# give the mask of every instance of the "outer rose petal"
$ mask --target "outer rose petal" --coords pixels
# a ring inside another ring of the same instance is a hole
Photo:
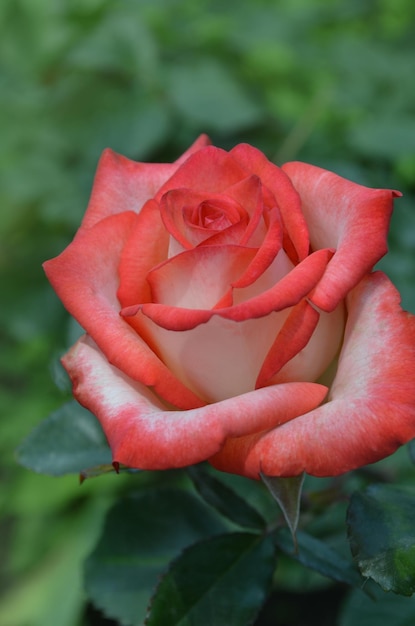
[[[83,229],[69,246],[57,257],[45,263],[44,268],[49,279],[57,294],[68,311],[93,338],[103,351],[110,362],[119,367],[132,378],[154,387],[165,399],[182,408],[199,406],[204,403],[176,379],[176,378],[129,325],[119,315],[120,306],[116,296],[118,284],[118,264],[122,250],[138,217],[131,211],[106,218],[89,229]]]
[[[90,227],[107,216],[130,210],[138,213],[146,201],[153,197],[161,186],[173,175],[180,165],[185,162],[190,155],[208,145],[210,141],[206,135],[201,135],[187,151],[173,164],[143,163],[133,161],[108,149],[104,150],[98,165],[91,196],[81,227]]]
[[[274,426],[313,408],[321,402],[327,390],[324,386],[310,383],[291,383],[262,389],[197,409],[185,411],[168,411],[148,389],[125,376],[121,371],[110,365],[105,357],[90,338],[84,336],[63,359],[64,365],[73,380],[75,397],[98,417],[106,434],[113,453],[113,460],[132,467],[155,470],[186,466],[205,460],[219,450],[227,436],[234,437]]]
[[[332,247],[337,250],[311,299],[316,306],[326,311],[332,311],[347,294],[374,266],[387,251],[387,235],[394,197],[400,197],[400,192],[381,189],[372,189],[359,185],[318,167],[298,162],[292,162],[281,166],[292,181],[302,200],[302,207],[308,226],[313,249]]]
[[[415,317],[401,310],[399,303],[399,294],[384,274],[377,272],[366,277],[350,294],[347,299],[349,314],[344,344],[339,361],[338,371],[327,403],[322,406],[271,431],[237,439],[229,439],[221,451],[210,460],[214,466],[222,470],[258,479],[259,471],[270,476],[293,476],[305,472],[318,476],[333,476],[379,460],[391,454],[400,446],[415,437],[415,387],[414,382],[415,360]]]

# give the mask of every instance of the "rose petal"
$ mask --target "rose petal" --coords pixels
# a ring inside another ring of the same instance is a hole
[[[160,200],[160,211],[163,222],[169,234],[173,236],[183,249],[191,249],[218,232],[225,230],[244,219],[246,224],[248,216],[242,207],[231,198],[223,194],[209,194],[186,189],[175,189],[165,193]],[[207,219],[212,212],[217,219],[210,224]],[[200,215],[201,212],[209,215]]]
[[[169,238],[161,219],[158,205],[154,200],[150,200],[144,206],[137,218],[121,251],[118,269],[119,281],[117,296],[122,307],[126,307],[139,302],[146,302],[151,301],[151,291],[147,276],[151,269],[166,259],[169,242]]]
[[[102,219],[111,215],[130,210],[138,213],[146,201],[153,197],[158,190],[191,155],[210,143],[210,141],[206,135],[201,135],[187,151],[173,164],[156,164],[135,162],[109,149],[104,150],[98,164],[91,196],[81,227],[89,228]]]
[[[249,245],[253,247],[259,247],[267,231],[263,220],[264,204],[263,189],[261,182],[257,176],[250,176],[230,186],[220,194],[182,189],[174,189],[165,193],[160,202],[160,208],[166,228],[174,237],[176,242],[172,242],[172,248],[169,252],[169,257],[179,252],[197,245],[215,245],[231,243]],[[228,218],[230,225],[222,226],[222,230],[214,230],[213,226],[201,228],[192,223],[188,217],[189,212],[188,207],[192,205],[196,207],[207,203],[220,208],[224,217]],[[270,202],[266,209],[275,208]],[[179,249],[177,242],[181,245]]]
[[[295,278],[296,272],[299,280],[295,282],[296,298],[303,278],[298,266],[278,282],[272,279],[278,274],[278,267],[271,273],[267,271],[251,289],[261,287],[252,299],[225,309],[212,308],[212,304],[231,279],[234,261],[232,251],[246,255],[247,249],[230,246],[228,249],[198,248],[180,255],[158,269],[165,272],[161,277],[155,272],[165,290],[157,292],[157,296],[164,298],[164,304],[146,304],[136,307],[130,307],[121,312],[136,330],[149,340],[153,349],[182,382],[204,400],[210,402],[241,394],[254,389],[259,372],[269,349],[290,311],[286,298],[291,293],[287,277]],[[315,361],[328,365],[338,348],[338,339],[331,347],[331,351],[324,349],[322,355]],[[307,352],[298,356],[304,375],[313,378],[314,369],[305,367],[311,358]],[[151,312],[161,313],[161,323],[145,314],[149,307]],[[266,304],[263,315],[255,316],[255,306]],[[318,271],[322,272],[329,256],[316,261],[323,264]],[[205,309],[189,309],[190,305],[205,305]],[[309,256],[301,265],[305,266],[313,261]],[[241,256],[242,262],[249,264],[249,257]],[[284,306],[279,309],[279,298],[283,299]],[[236,271],[241,271],[240,263],[236,263]],[[264,278],[268,278],[268,284],[262,284]],[[169,327],[168,323],[177,324],[174,328]],[[269,301],[264,303],[264,293]],[[344,327],[340,323],[340,335]],[[200,321],[202,314],[206,319]],[[243,292],[249,289],[235,291]]]
[[[256,255],[243,275],[233,284],[233,288],[237,288],[242,289],[251,285],[263,275],[277,257],[282,247],[282,241],[283,235],[280,217],[276,209],[272,209],[266,214],[268,225],[267,231]]]
[[[219,231],[203,241],[200,245],[220,245],[234,243],[259,248],[264,240],[267,230],[263,217],[264,213],[264,205],[263,188],[259,179],[255,176],[250,176],[227,188],[219,197],[229,197],[236,201],[244,213],[239,222],[221,231]],[[265,205],[265,211],[268,212],[268,205]]]
[[[302,381],[314,381],[324,374],[328,367],[332,367],[332,364],[338,354],[342,344],[346,316],[344,304],[342,302],[335,310],[329,313],[320,310],[318,323],[307,344],[280,368],[270,382],[274,384],[293,380]]]
[[[134,321],[142,324],[156,352],[172,372],[190,389],[199,397],[208,402],[214,402],[242,394],[254,389],[258,374],[271,344],[289,313],[288,309],[259,319],[250,319],[238,322],[217,316],[191,330],[176,332],[167,330],[158,326],[142,315],[134,316]]]
[[[279,371],[282,367],[307,345],[319,321],[319,313],[305,300],[303,300],[293,308],[285,323],[279,332],[267,355],[257,379],[256,384],[256,388],[264,387]]]
[[[44,268],[49,279],[57,294],[68,311],[93,338],[111,363],[121,368],[130,377],[154,388],[167,400],[178,407],[185,408],[200,406],[203,402],[182,385],[131,327],[119,314],[120,307],[116,295],[118,284],[118,262],[124,245],[138,218],[136,214],[128,212],[111,216],[99,222],[90,228],[82,230],[70,245],[57,257],[45,263]]]
[[[64,364],[74,383],[74,394],[80,403],[93,412],[100,420],[112,450],[114,461],[142,469],[156,470],[185,466],[203,461],[220,449],[225,439],[268,428],[313,408],[321,402],[327,390],[323,385],[292,383],[266,388],[201,408],[184,411],[166,410],[158,399],[147,389],[124,375],[109,363],[90,338],[86,337],[79,341],[64,358]]]
[[[293,161],[282,166],[292,181],[302,200],[302,207],[308,226],[313,249],[332,247],[336,249],[336,253],[331,261],[323,278],[312,297],[312,302],[325,311],[331,311],[379,260],[387,251],[387,233],[393,205],[393,198],[401,196],[400,192],[381,189],[372,189],[359,185],[318,167]]]
[[[350,294],[347,300],[349,314],[344,344],[339,361],[338,371],[327,403],[322,406],[271,431],[237,439],[229,439],[221,451],[211,461],[214,466],[221,470],[258,478],[260,471],[270,476],[294,476],[304,472],[318,476],[334,476],[381,459],[391,454],[401,445],[415,437],[415,388],[414,383],[415,361],[415,317],[401,310],[399,294],[384,274],[377,272],[366,277]]]
[[[287,234],[284,241],[284,247],[294,263],[305,258],[309,252],[309,244],[307,224],[302,213],[300,197],[285,172],[269,161],[262,152],[247,144],[240,144],[231,150],[229,154],[249,172],[258,176],[263,184],[271,191],[277,203]],[[295,251],[295,258],[292,257],[291,245]]]
[[[198,151],[192,155],[184,162],[164,185],[160,188],[155,196],[156,201],[160,201],[163,195],[168,191],[173,189],[184,188],[211,193],[221,193],[232,185],[237,183],[251,174],[249,170],[247,171],[232,158],[229,153],[219,148],[212,146],[208,146]]]
[[[224,318],[239,321],[263,317],[274,311],[279,311],[293,306],[310,293],[322,276],[332,255],[332,250],[320,250],[310,255],[275,285],[252,299],[233,306],[217,309],[208,310],[183,308],[153,303],[138,304],[122,310],[122,316],[127,317],[134,316],[141,311],[154,322],[158,325],[169,330],[180,331],[189,330],[208,321],[213,315],[218,315]]]
[[[259,250],[240,279],[233,283],[228,293],[214,307],[218,310],[252,300],[273,287],[293,270],[293,265],[283,249],[280,250],[269,266],[266,256],[270,248],[266,243],[263,255]],[[262,273],[259,272],[263,269]]]
[[[229,286],[241,276],[254,258],[256,250],[239,246],[229,245],[216,247],[198,247],[182,253],[163,263],[149,272],[147,279],[151,289],[153,302],[175,307],[197,309],[211,309],[229,288]]]

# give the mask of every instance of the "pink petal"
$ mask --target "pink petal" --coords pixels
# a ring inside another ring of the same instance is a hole
[[[285,362],[279,370],[267,384],[273,384],[291,381],[314,381],[324,374],[328,368],[334,367],[334,362],[342,345],[346,316],[344,303],[341,303],[335,310],[329,313],[319,310],[319,319],[316,327],[306,345],[290,359]]]
[[[336,249],[336,253],[331,261],[323,278],[312,297],[312,301],[320,308],[326,311],[331,311],[379,260],[387,251],[387,235],[391,213],[393,208],[393,198],[402,195],[398,192],[380,189],[371,189],[354,183],[323,169],[303,163],[294,162],[283,165],[283,170],[288,174],[302,201],[302,207],[308,226],[313,249],[332,247]]]
[[[270,476],[293,476],[305,472],[318,476],[334,476],[364,465],[375,462],[391,454],[401,445],[415,437],[415,388],[414,383],[415,361],[415,317],[401,310],[399,294],[384,274],[377,272],[366,277],[348,296],[347,303],[349,313],[343,349],[340,356],[337,374],[327,403],[270,431],[227,441],[221,452],[211,460],[218,469],[257,478],[260,471]]]
[[[180,254],[154,268],[148,275],[147,279],[151,289],[153,302],[175,307],[195,309],[211,309],[228,289],[230,284],[238,280],[252,261],[256,251],[251,249],[238,246],[223,246],[198,247]]]
[[[174,189],[164,194],[160,201],[160,213],[166,229],[181,245],[183,249],[190,249],[198,245],[208,238],[217,233],[227,229],[234,224],[238,223],[245,218],[245,223],[248,216],[241,206],[232,199],[224,194],[213,194],[197,192],[187,189]],[[220,220],[219,224],[215,223],[203,225],[199,223],[198,214],[204,209],[215,214]]]
[[[216,316],[192,329],[179,332],[170,331],[160,327],[140,313],[133,318],[134,324],[141,324],[155,351],[167,366],[183,384],[206,402],[216,402],[254,390],[257,377],[270,346],[289,313],[289,309],[278,313],[272,313],[264,317],[242,321],[235,321]]]
[[[271,347],[263,364],[256,383],[257,388],[263,387],[279,372],[282,367],[307,345],[319,321],[319,313],[305,300],[303,300],[293,308]]]
[[[235,224],[223,231],[215,234],[204,241],[202,245],[221,245],[231,243],[237,243],[252,247],[259,248],[263,242],[267,232],[267,228],[264,219],[264,211],[267,215],[270,209],[266,203],[264,206],[263,188],[259,179],[255,176],[250,176],[233,185],[226,189],[221,196],[230,197],[237,202],[244,212],[244,216],[238,224]]]
[[[158,202],[167,191],[174,189],[185,188],[203,192],[214,193],[221,193],[232,185],[239,182],[250,174],[233,159],[226,151],[212,146],[208,146],[191,155],[160,189],[155,197]]]
[[[151,302],[151,293],[150,286],[147,280],[147,274],[167,257],[169,238],[161,219],[158,205],[154,200],[150,200],[144,206],[138,216],[121,252],[118,269],[119,277],[119,284],[117,296],[122,308],[140,302]]]
[[[207,135],[201,135],[187,151],[173,164],[143,163],[133,161],[108,149],[103,152],[97,168],[92,192],[88,207],[83,219],[82,226],[88,228],[108,216],[130,210],[138,213],[146,201],[152,198],[161,187],[191,155],[210,143]]]
[[[233,288],[244,288],[251,285],[260,278],[276,258],[282,247],[282,243],[283,233],[280,218],[278,213],[275,208],[267,213],[268,228],[257,253],[244,274],[233,284]]]
[[[292,259],[293,263],[303,259],[309,254],[309,242],[307,225],[301,210],[301,201],[289,178],[282,169],[273,164],[258,149],[246,144],[240,144],[231,150],[229,154],[249,172],[258,176],[263,184],[271,191],[277,203],[287,235],[284,243],[284,247],[291,258],[290,244],[294,246],[296,257]]]
[[[119,316],[120,306],[116,296],[118,284],[118,264],[122,250],[138,218],[134,213],[130,212],[111,216],[99,222],[93,227],[81,230],[71,244],[57,257],[44,264],[45,271],[57,294],[69,312],[95,341],[111,363],[118,367],[130,377],[154,388],[166,399],[177,406],[187,408],[204,404],[193,393],[182,385],[131,327]]]
[[[108,363],[105,357],[89,338],[85,337],[78,342],[64,358],[64,364],[74,383],[74,394],[78,401],[94,413],[100,420],[112,450],[114,461],[133,467],[155,470],[186,466],[205,460],[219,450],[226,438],[244,435],[271,427],[317,406],[325,396],[326,388],[320,385],[303,383],[292,383],[266,388],[197,409],[183,411],[169,410],[144,386],[130,379]]]
[[[154,303],[137,304],[122,310],[123,317],[132,317],[141,311],[154,322],[158,325],[169,330],[180,331],[189,330],[208,321],[213,315],[218,315],[226,319],[241,321],[265,316],[274,311],[280,311],[293,306],[310,293],[325,272],[328,262],[332,255],[332,250],[319,250],[309,256],[271,288],[251,299],[235,305],[219,309],[192,309]]]

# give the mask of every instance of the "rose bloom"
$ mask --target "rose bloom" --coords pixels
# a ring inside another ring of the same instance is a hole
[[[318,167],[293,161],[278,168],[254,147],[240,144],[229,152],[212,146],[203,135],[173,164],[140,164],[106,149],[101,158],[87,211],[72,243],[56,258],[44,263],[47,276],[64,305],[86,332],[63,358],[77,400],[97,416],[107,437],[115,461],[133,467],[152,470],[182,467],[207,460],[218,469],[259,479],[259,472],[269,476],[294,476],[304,471],[316,476],[333,476],[381,459],[415,436],[415,318],[401,309],[399,294],[386,276],[372,267],[387,252],[386,239],[395,191],[365,188]]]

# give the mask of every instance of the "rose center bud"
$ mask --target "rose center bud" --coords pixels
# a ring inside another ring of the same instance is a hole
[[[199,225],[203,228],[218,231],[225,229],[233,223],[229,214],[220,207],[208,201],[201,203],[195,210],[193,220],[194,225]]]
[[[189,250],[201,244],[210,238],[223,233],[229,242],[240,243],[241,233],[245,231],[249,218],[246,210],[233,198],[224,194],[208,194],[183,188],[171,190],[162,196],[160,203],[160,211],[163,222],[170,236],[168,257],[171,258],[184,251]]]

